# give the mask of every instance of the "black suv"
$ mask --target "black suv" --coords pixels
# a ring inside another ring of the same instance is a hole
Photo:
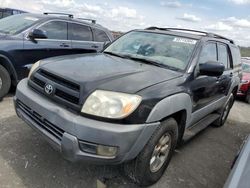
[[[105,49],[102,53],[83,55],[75,55],[53,58],[36,63],[32,68],[29,78],[21,81],[18,86],[14,99],[17,115],[29,125],[42,134],[52,146],[62,153],[65,158],[72,161],[83,160],[99,163],[105,163],[114,164],[125,163],[124,168],[128,176],[140,185],[149,185],[154,183],[161,177],[168,165],[177,144],[188,139],[211,124],[218,127],[222,126],[226,120],[234,101],[240,81],[241,61],[239,49],[232,40],[213,34],[190,30],[151,27],[144,30],[134,30],[122,36]]]
[[[51,13],[46,13],[42,15],[26,13],[12,16],[0,20],[0,95],[0,99],[7,93],[12,83],[15,86],[19,81],[28,75],[29,67],[38,60],[50,57],[63,55],[84,53],[99,52],[102,50],[105,43],[110,43],[113,39],[112,34],[106,29],[100,25],[95,23],[95,20],[81,19],[74,19],[72,15],[59,14],[60,16],[54,15]]]

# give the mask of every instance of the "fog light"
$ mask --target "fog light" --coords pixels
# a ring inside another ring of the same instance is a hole
[[[85,142],[83,141],[79,141],[79,145],[81,150],[85,152],[97,155],[109,157],[115,157],[117,153],[118,149],[117,147],[109,146],[99,145],[92,143]]]
[[[97,155],[108,156],[108,157],[112,157],[116,156],[117,152],[117,147],[113,147],[109,146],[98,145],[97,148]]]
[[[88,153],[95,154],[96,154],[97,146],[96,144],[93,144],[80,141],[79,143],[80,147],[81,150]]]

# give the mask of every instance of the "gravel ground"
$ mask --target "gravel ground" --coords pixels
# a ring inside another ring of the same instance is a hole
[[[4,99],[0,104],[0,188],[11,187],[25,188],[48,187],[68,187],[95,188],[97,183],[97,179],[104,179],[108,188],[136,188],[137,186],[128,181],[122,173],[119,166],[97,166],[84,163],[71,163],[65,160],[45,142],[42,138],[15,115],[11,96]],[[250,105],[237,101],[232,110],[225,126],[221,128],[215,128],[209,127],[196,136],[177,150],[167,170],[164,175],[157,184],[153,185],[152,188],[192,188],[218,188],[222,187],[230,171],[231,164],[243,140],[250,132]]]

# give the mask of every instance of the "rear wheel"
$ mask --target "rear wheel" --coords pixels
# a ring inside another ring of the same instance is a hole
[[[151,185],[155,183],[160,179],[168,165],[170,161],[177,143],[178,135],[178,127],[177,122],[172,118],[168,118],[170,119],[165,120],[154,133],[144,148],[138,156],[132,161],[124,165],[124,170],[127,176],[140,186],[147,186]]]
[[[0,101],[1,101],[3,97],[7,94],[10,88],[11,83],[11,79],[9,74],[7,70],[2,66],[0,64]]]
[[[231,94],[227,102],[221,111],[219,119],[214,122],[213,125],[213,126],[218,127],[220,127],[224,125],[226,121],[232,107],[234,102],[234,96],[235,95]]]

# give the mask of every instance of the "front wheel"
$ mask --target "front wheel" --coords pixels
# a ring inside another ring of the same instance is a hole
[[[222,108],[219,119],[214,122],[213,125],[213,126],[218,127],[220,127],[224,125],[226,121],[232,107],[234,102],[234,96],[231,92],[231,94],[224,107]]]
[[[10,88],[11,84],[11,80],[10,76],[8,72],[4,67],[0,65],[0,102],[1,100],[8,92]]]
[[[160,179],[168,165],[170,161],[177,143],[178,135],[178,127],[177,123],[173,118],[169,118],[161,123],[161,124],[154,133],[144,148],[136,158],[132,161],[124,165],[124,170],[127,176],[140,186],[147,186],[151,185],[155,183]]]

